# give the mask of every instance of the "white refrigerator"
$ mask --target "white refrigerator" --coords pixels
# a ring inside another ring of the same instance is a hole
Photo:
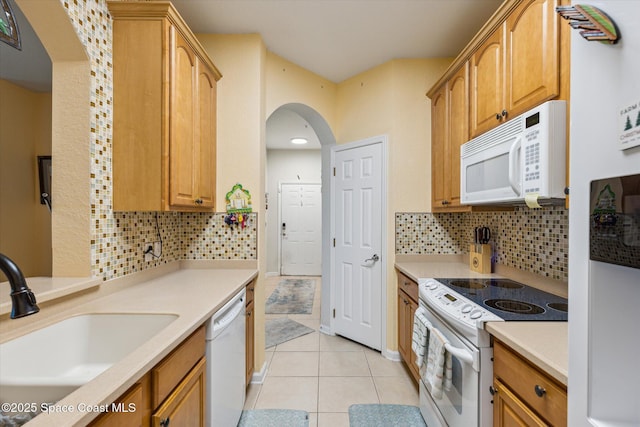
[[[607,44],[583,39],[577,30],[572,30],[571,49],[570,152],[569,263],[569,345],[568,421],[570,427],[593,426],[640,426],[640,269],[590,260],[590,225],[592,209],[590,205],[590,184],[592,180],[628,175],[640,174],[640,146],[622,149],[620,141],[630,141],[628,130],[634,127],[640,132],[640,85],[640,0],[599,0],[588,3],[606,13],[617,25],[621,38],[617,44]],[[569,25],[563,20],[560,25]]]

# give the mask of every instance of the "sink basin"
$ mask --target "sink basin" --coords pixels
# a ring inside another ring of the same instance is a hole
[[[16,403],[21,402],[48,403],[57,401],[94,378],[137,348],[176,319],[178,315],[168,314],[89,314],[72,317],[7,342],[0,345],[0,402]]]

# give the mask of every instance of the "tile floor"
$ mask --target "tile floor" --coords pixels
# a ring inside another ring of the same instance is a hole
[[[317,280],[312,315],[266,315],[266,318],[288,317],[315,330],[311,333],[266,350],[267,374],[263,384],[250,384],[244,409],[300,409],[310,413],[310,427],[349,427],[348,408],[353,403],[381,403],[418,405],[419,399],[418,390],[402,363],[388,360],[378,352],[343,338],[320,333],[320,277],[304,277]],[[282,277],[268,277],[264,294],[269,297]]]

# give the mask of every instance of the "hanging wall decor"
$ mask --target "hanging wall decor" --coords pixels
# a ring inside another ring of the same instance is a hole
[[[241,184],[237,183],[225,196],[227,214],[225,217],[225,223],[230,226],[240,226],[243,228],[248,224],[249,218],[248,214],[252,212],[251,196],[248,190],[243,189]]]
[[[597,8],[589,5],[583,4],[584,5],[562,6],[556,7],[556,12],[565,19],[570,21],[569,24],[573,29],[578,29],[581,36],[589,41],[599,41],[604,43],[613,44],[617,43],[620,37],[619,32],[614,21],[609,18],[606,14]]]
[[[21,42],[20,35],[15,17],[7,0],[0,0],[0,40],[21,51]]]

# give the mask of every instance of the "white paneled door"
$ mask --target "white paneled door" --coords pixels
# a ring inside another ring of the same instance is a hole
[[[382,294],[382,263],[381,259],[382,241],[382,207],[383,173],[382,167],[383,143],[379,141],[370,144],[360,145],[347,149],[336,148],[334,155],[335,174],[333,192],[335,245],[334,258],[334,318],[332,324],[334,332],[375,349],[381,350]]]
[[[310,275],[321,276],[322,229],[321,184],[286,184],[282,183],[281,188],[281,219],[280,223],[281,247],[281,275]]]

